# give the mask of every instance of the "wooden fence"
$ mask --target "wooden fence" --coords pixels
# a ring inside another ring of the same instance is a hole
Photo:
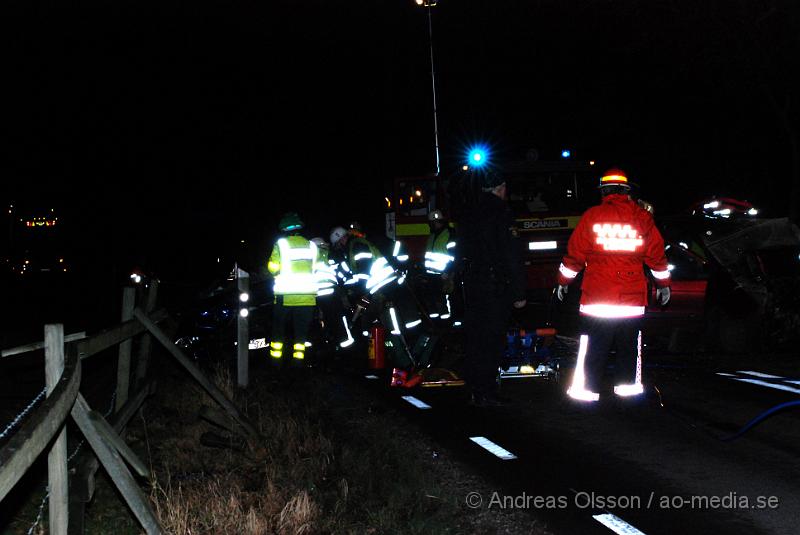
[[[44,348],[47,397],[0,450],[0,502],[5,498],[48,445],[49,515],[49,534],[84,533],[83,512],[94,491],[94,476],[100,464],[104,467],[144,531],[149,534],[163,533],[158,519],[129,467],[141,478],[148,479],[150,475],[145,465],[123,440],[124,430],[132,416],[140,409],[145,399],[155,391],[155,382],[148,379],[147,371],[153,337],[162,344],[167,350],[251,438],[258,438],[258,433],[252,425],[211,381],[207,379],[160,325],[170,318],[166,311],[156,309],[158,281],[153,280],[144,298],[144,308],[136,308],[134,288],[124,288],[122,322],[87,338],[83,332],[66,342],[61,324],[45,325],[44,341],[4,351],[3,356],[20,354]],[[81,380],[81,361],[110,349],[118,345],[115,411],[111,423],[90,407],[79,391]],[[92,449],[79,461],[68,483],[65,424],[68,416],[72,418]],[[140,337],[135,371],[131,371],[132,342],[135,337]]]

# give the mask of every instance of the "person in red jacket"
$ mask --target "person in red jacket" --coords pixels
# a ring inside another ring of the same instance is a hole
[[[617,379],[614,393],[622,398],[643,393],[641,373],[641,322],[647,301],[647,277],[642,265],[647,266],[657,287],[657,301],[665,306],[670,298],[670,277],[663,239],[655,225],[651,214],[630,198],[627,175],[618,169],[611,169],[602,176],[599,187],[603,203],[586,211],[571,236],[558,273],[557,297],[563,302],[569,284],[584,270],[580,303],[581,332],[578,358],[572,383],[567,392],[570,397],[583,401],[598,401],[599,385],[610,349],[616,346],[617,360]]]

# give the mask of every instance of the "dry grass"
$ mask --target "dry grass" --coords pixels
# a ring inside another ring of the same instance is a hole
[[[151,497],[164,530],[176,534],[269,534],[292,535],[324,533],[392,533],[413,534],[448,533],[528,533],[533,531],[498,530],[497,518],[477,517],[463,507],[465,475],[451,464],[442,464],[442,456],[431,456],[431,449],[420,436],[388,415],[371,412],[368,398],[355,398],[332,379],[309,376],[292,377],[270,382],[270,376],[256,377],[246,395],[236,392],[229,372],[219,368],[213,380],[244,408],[265,439],[243,453],[200,446],[199,436],[211,428],[196,417],[200,405],[210,403],[208,397],[179,373],[172,376],[178,383],[160,388],[159,399],[148,405],[154,413],[145,421],[153,474]],[[528,516],[525,525],[532,526]]]

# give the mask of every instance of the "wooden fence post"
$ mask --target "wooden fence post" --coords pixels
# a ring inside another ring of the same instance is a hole
[[[246,388],[249,383],[249,321],[247,316],[249,296],[249,273],[237,267],[237,284],[239,295],[239,313],[237,317],[237,383],[240,388]]]
[[[128,338],[120,343],[118,357],[117,380],[115,412],[119,410],[127,401],[129,392],[132,339]],[[123,289],[121,320],[123,323],[132,319],[135,305],[135,288],[127,286]]]
[[[173,356],[223,409],[238,423],[244,428],[251,437],[258,438],[260,434],[248,420],[235,406],[200,370],[169,338],[158,326],[139,309],[134,309],[134,315],[150,332]]]
[[[136,391],[144,384],[145,379],[152,346],[152,337],[147,331],[141,335],[137,361],[135,384]],[[150,280],[149,288],[146,296],[145,313],[149,316],[155,309],[157,302],[159,281],[154,278]]]
[[[67,467],[67,438],[65,429],[63,425],[48,455],[49,505],[49,532],[54,535],[66,535],[68,524],[68,490]],[[45,377],[48,397],[51,395],[64,370],[64,333],[62,324],[47,324],[44,330],[45,360]]]

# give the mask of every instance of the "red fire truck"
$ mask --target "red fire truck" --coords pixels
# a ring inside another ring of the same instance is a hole
[[[554,287],[559,263],[566,250],[566,244],[582,213],[590,206],[597,203],[597,171],[592,162],[558,161],[524,161],[503,165],[503,173],[508,184],[509,204],[514,214],[526,265],[529,298],[540,300]],[[423,256],[429,230],[427,216],[433,209],[439,209],[449,216],[451,186],[459,177],[429,177],[397,178],[391,196],[386,196],[386,233],[388,238],[401,240],[413,260],[419,261]]]
[[[720,197],[698,201],[681,214],[661,215],[656,208],[656,222],[664,237],[672,278],[672,299],[667,307],[657,306],[653,300],[646,310],[647,331],[666,339],[671,347],[683,346],[700,338],[720,340],[719,346],[726,350],[739,350],[758,338],[758,332],[768,332],[771,341],[793,339],[800,316],[798,300],[786,304],[787,296],[797,296],[795,289],[800,283],[800,264],[797,260],[800,243],[800,230],[785,218],[764,219],[751,203]],[[556,274],[570,235],[584,211],[599,202],[597,187],[600,169],[592,163],[567,159],[558,161],[524,161],[502,165],[502,172],[508,184],[508,200],[515,217],[526,267],[529,304],[548,305],[556,281]],[[387,198],[386,229],[388,237],[402,240],[413,260],[422,259],[428,233],[427,214],[437,208],[449,216],[453,185],[459,177],[428,177],[398,178]],[[564,305],[558,307],[563,328],[564,312],[577,309],[578,291],[571,291]],[[769,262],[773,256],[781,260]]]

